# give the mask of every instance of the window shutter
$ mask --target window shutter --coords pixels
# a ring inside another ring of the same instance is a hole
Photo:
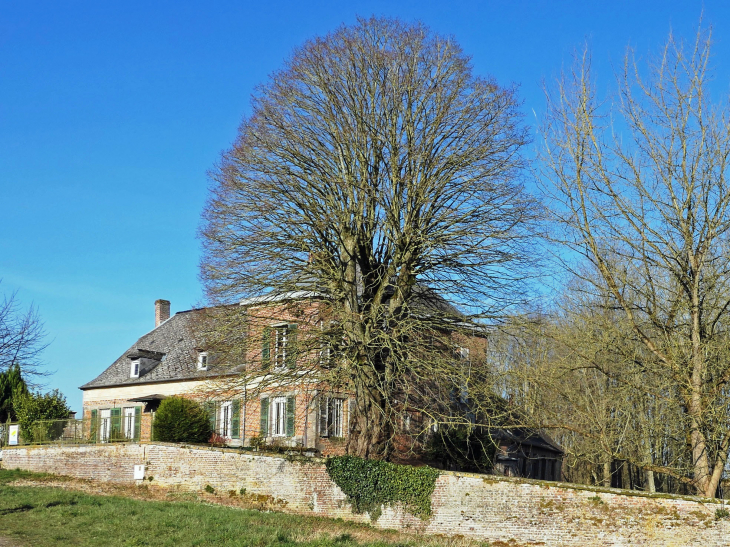
[[[286,366],[291,369],[295,368],[298,353],[297,336],[298,326],[295,324],[288,325],[286,358]]]
[[[355,415],[355,399],[351,397],[348,401],[348,410],[347,414],[348,414],[346,423],[347,425],[347,433],[343,432],[343,436],[349,436],[349,432],[353,424],[354,419]]]
[[[291,396],[287,397],[286,410],[286,437],[293,437],[295,433],[295,397]]]
[[[262,362],[262,370],[269,370],[271,362],[270,349],[270,335],[271,331],[270,327],[265,327],[263,330]]]
[[[241,405],[240,400],[233,400],[231,403],[231,438],[236,439],[240,438],[240,409]]]
[[[322,395],[319,399],[319,433],[321,437],[326,437],[329,435],[329,431],[327,423],[328,421],[328,398]]]
[[[91,410],[90,433],[89,437],[91,442],[96,442],[97,438],[98,420],[98,410],[95,409]]]
[[[269,408],[269,397],[261,398],[260,426],[260,437],[268,437]]]
[[[121,437],[121,416],[122,408],[112,408],[110,412],[111,420],[110,436],[110,440],[119,440]]]
[[[204,407],[208,415],[209,421],[209,426],[212,432],[216,432],[216,414],[215,403],[210,401],[204,403]]]
[[[141,406],[136,406],[134,416],[134,441],[140,441],[141,425]]]

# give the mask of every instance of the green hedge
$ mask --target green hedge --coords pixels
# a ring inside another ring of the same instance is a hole
[[[206,443],[210,439],[212,431],[208,414],[200,404],[195,401],[177,396],[163,399],[154,417],[152,439],[155,441],[172,442]]]
[[[374,460],[367,460],[351,456],[330,457],[325,464],[330,477],[347,496],[356,513],[368,512],[374,521],[380,516],[383,506],[400,503],[411,513],[422,518],[427,518],[431,513],[431,496],[435,487],[435,482],[439,475],[439,471],[430,467],[415,467]]]

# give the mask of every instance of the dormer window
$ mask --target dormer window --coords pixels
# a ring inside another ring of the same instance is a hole
[[[207,370],[209,356],[208,358],[208,352],[203,351],[198,353],[198,357],[197,368],[199,370]]]
[[[131,362],[130,378],[137,378],[139,377],[140,367],[140,359],[133,359]]]

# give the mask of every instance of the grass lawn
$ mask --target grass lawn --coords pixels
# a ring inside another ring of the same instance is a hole
[[[362,525],[329,519],[229,507],[211,504],[193,494],[186,495],[188,501],[158,501],[138,499],[145,494],[143,490],[131,497],[116,495],[96,495],[57,486],[42,486],[43,481],[53,477],[19,471],[0,470],[0,545],[55,546],[218,546],[262,546],[355,547],[430,546],[469,547],[484,545],[466,540],[415,536],[378,530]],[[24,482],[42,485],[27,486]]]

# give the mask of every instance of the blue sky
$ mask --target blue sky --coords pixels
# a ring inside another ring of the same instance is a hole
[[[591,46],[599,85],[609,86],[629,42],[643,55],[662,44],[670,30],[691,40],[704,8],[704,24],[714,26],[717,89],[727,93],[730,70],[730,6],[726,2],[632,1],[508,1],[266,2],[183,1],[155,2],[43,1],[0,1],[0,292],[16,291],[23,306],[36,305],[44,321],[50,345],[43,356],[49,370],[56,371],[47,381],[46,389],[58,388],[66,394],[73,410],[81,410],[80,385],[94,378],[140,336],[154,326],[153,302],[160,297],[171,301],[173,313],[201,303],[202,294],[197,276],[200,247],[196,232],[207,191],[206,172],[235,137],[238,124],[248,111],[250,94],[303,40],[355,21],[356,16],[384,15],[422,21],[440,34],[453,34],[473,60],[476,73],[493,75],[501,84],[519,84],[527,122],[533,126],[545,104],[540,82],[554,78],[571,60],[571,53],[587,41]]]

